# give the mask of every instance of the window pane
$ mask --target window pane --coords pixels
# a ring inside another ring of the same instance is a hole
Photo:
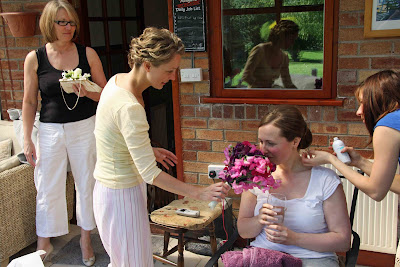
[[[120,5],[118,0],[107,0],[107,13],[108,17],[119,17],[120,15]]]
[[[133,37],[137,37],[139,35],[137,26],[137,22],[135,21],[126,21],[126,33],[128,45]]]
[[[288,19],[296,22],[299,26],[300,30],[299,35],[294,44],[291,48],[287,50],[290,59],[289,70],[291,76],[294,84],[301,89],[321,89],[316,80],[322,78],[323,72],[323,42],[324,38],[323,29],[324,22],[323,11],[313,11],[315,12],[283,13],[282,14],[282,19]]]
[[[121,25],[121,21],[109,21],[109,28],[110,44],[111,46],[118,45],[122,45],[122,38]]]
[[[114,75],[118,73],[124,72],[124,63],[126,60],[125,56],[121,54],[111,54],[111,61],[112,75]]]
[[[102,0],[89,0],[87,1],[88,15],[90,17],[102,17]]]
[[[243,70],[247,60],[249,53],[253,47],[260,43],[264,42],[266,39],[266,27],[275,21],[276,15],[274,14],[255,14],[251,15],[223,16],[223,49],[224,65],[225,87],[247,87],[247,84],[241,81]]]
[[[103,47],[105,46],[105,42],[103,22],[91,21],[90,20],[89,25],[90,35],[91,47]]]
[[[269,7],[273,7],[275,2],[274,0],[223,0],[222,10],[223,9],[231,9],[248,8],[252,8]]]
[[[125,12],[125,16],[136,16],[136,0],[124,0]]]
[[[294,6],[309,5],[313,5],[324,4],[324,0],[283,0],[283,6]]]

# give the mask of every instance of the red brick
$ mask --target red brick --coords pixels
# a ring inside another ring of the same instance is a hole
[[[364,123],[351,123],[353,124],[348,124],[349,134],[352,135],[362,135],[369,136],[369,133]]]
[[[240,105],[242,106],[234,106],[235,114],[235,118],[238,119],[244,119],[245,117],[245,111],[244,106]]]
[[[211,130],[203,129],[199,129],[197,130],[196,131],[196,139],[214,140],[223,140],[223,131],[221,130]]]
[[[2,3],[2,11],[5,12],[16,12],[23,11],[22,8],[22,4],[18,3]]]
[[[179,85],[180,93],[183,94],[189,94],[193,93],[193,89],[194,87],[193,83],[180,83]]]
[[[205,151],[209,151],[211,147],[210,141],[206,141],[192,140],[183,140],[183,149],[186,150],[194,150]]]
[[[361,119],[358,116],[357,117],[354,110],[348,111],[350,110],[338,110],[337,113],[337,121],[358,121]]]
[[[339,58],[338,62],[338,68],[341,69],[368,69],[369,67],[369,58]]]
[[[344,55],[357,55],[358,53],[358,44],[356,43],[339,43],[338,48],[338,52],[339,56]]]
[[[209,122],[209,128],[212,129],[240,129],[240,122],[237,120],[216,119],[215,119],[209,119],[208,124]]]
[[[357,136],[351,136],[345,135],[347,136],[339,136],[339,137],[346,145],[351,146],[357,149],[361,148],[362,149],[366,149],[370,138],[367,136],[363,137]],[[367,147],[372,148],[372,144],[371,144]]]
[[[206,163],[194,162],[184,161],[183,163],[183,167],[185,172],[192,172],[207,173],[208,171],[208,165],[210,164]]]
[[[226,131],[225,134],[225,139],[229,141],[234,141],[238,142],[247,141],[254,143],[257,141],[257,134],[256,132],[240,131]]]
[[[196,110],[196,117],[208,117],[206,118],[210,117],[210,106],[206,106],[203,105],[196,107],[195,112]]]
[[[338,79],[338,83],[340,84],[353,83],[357,82],[357,75],[356,71],[352,71],[348,70],[349,71],[338,71],[337,73]]]
[[[180,104],[183,105],[195,105],[199,104],[199,96],[187,95],[182,95],[181,93],[180,98]]]
[[[339,16],[339,25],[342,26],[358,26],[359,24],[359,14],[357,13],[341,13]]]
[[[354,41],[363,40],[364,38],[364,32],[363,28],[341,28],[339,31],[339,41]]]
[[[320,147],[320,146],[324,147],[325,146],[329,146],[329,142],[328,137],[327,135],[323,135],[313,134],[313,137],[312,146],[316,147]]]
[[[203,152],[199,151],[198,153],[197,151],[198,161],[199,162],[203,162],[214,163],[214,164],[218,163],[223,163],[223,162],[225,159],[224,153],[220,152],[221,153],[215,152]]]
[[[9,89],[8,90],[12,89],[13,90],[23,90],[22,87],[22,82],[16,81],[4,81],[5,88]],[[2,84],[1,82],[0,84]]]
[[[354,93],[358,87],[358,85],[338,85],[337,89],[338,91],[338,96],[342,97],[345,96],[354,96]]]
[[[21,38],[17,38],[15,39],[17,48],[18,47],[35,47],[35,48],[39,46],[39,38],[37,37],[23,37]]]
[[[12,72],[11,70],[11,75],[13,80],[23,80],[24,78],[24,72],[21,70],[13,70]]]
[[[360,46],[360,55],[390,55],[392,52],[392,42],[388,41],[382,41],[380,42],[373,42],[361,43]]]
[[[371,67],[373,69],[386,69],[399,68],[400,62],[400,58],[390,57],[382,57],[380,58],[372,58]]]
[[[256,106],[250,105],[245,105],[246,115],[246,119],[256,119]]]
[[[24,10],[27,11],[36,11],[40,12],[43,11],[44,8],[47,3],[48,2],[36,2],[34,3],[25,3],[24,6]]]
[[[31,51],[27,49],[9,49],[8,52],[8,58],[11,59],[25,59],[26,55]]]
[[[194,54],[195,58],[208,57],[208,52],[194,52]]]
[[[355,114],[355,112],[358,107],[358,102],[355,97],[349,97],[345,99],[344,98],[343,107],[345,109],[350,109],[354,111]]]
[[[202,119],[196,118],[197,119],[192,118],[190,119],[182,118],[181,123],[181,127],[185,127],[202,128],[207,128],[207,123],[206,119]]]
[[[181,69],[192,68],[192,62],[191,58],[182,58],[180,63],[180,67]]]
[[[308,106],[309,112],[308,120],[311,121],[320,121],[322,116],[322,107],[318,106],[310,106],[309,108]]]
[[[181,106],[180,113],[181,113],[181,117],[194,117],[195,115],[195,107],[193,106]]]
[[[215,118],[222,118],[222,105],[212,105],[212,117]]]
[[[14,100],[21,100],[22,102],[23,98],[23,91],[13,91],[13,94]]]
[[[7,70],[9,69],[14,70],[18,70],[19,68],[19,66],[18,61],[14,60],[2,60],[1,63],[1,67],[3,70]]]
[[[373,159],[374,157],[374,155],[373,150],[366,150],[368,149],[363,150],[357,149],[357,153],[358,151],[362,157],[363,156],[365,158],[369,159]]]
[[[394,44],[394,54],[396,55],[400,54],[400,41],[395,41]]]
[[[310,129],[312,133],[323,133],[342,134],[346,134],[347,132],[347,124],[343,123],[335,123],[328,122],[324,123],[311,123],[311,125]]]
[[[258,119],[262,119],[265,115],[267,115],[269,111],[269,107],[266,105],[259,105],[258,108]]]
[[[0,49],[0,58],[3,59],[5,58],[5,50],[4,49]]]
[[[189,129],[181,128],[182,138],[185,139],[195,139],[195,130],[193,129]]]
[[[209,71],[207,70],[203,70],[203,81],[209,81]]]
[[[194,183],[198,183],[198,174],[196,173],[184,172],[183,179],[184,177],[184,182],[187,183],[193,184]]]
[[[223,105],[223,118],[233,118],[233,106],[229,105]]]
[[[260,124],[259,120],[247,120],[242,122],[242,129],[246,131],[252,131],[257,132],[259,127],[259,122]]]
[[[208,69],[209,69],[209,63],[208,58],[195,58],[195,68]]]
[[[220,141],[213,141],[212,144],[212,151],[221,152],[223,152],[228,145],[233,144],[231,145],[236,145],[236,142]]]
[[[199,174],[199,184],[209,185],[215,183],[213,182],[218,182],[221,180],[217,179],[212,179],[208,178],[208,174]]]
[[[208,82],[204,83],[195,83],[194,86],[194,92],[200,94],[207,94],[207,96],[210,92],[210,86]]]
[[[6,40],[7,42],[7,47],[14,47],[15,45],[15,38],[8,38],[0,37],[0,47],[5,47],[6,45]],[[1,22],[1,18],[0,20]]]
[[[340,11],[364,11],[365,6],[365,2],[364,1],[356,0],[341,0],[340,3]]]
[[[183,151],[183,160],[186,161],[197,161],[197,153],[194,151]]]

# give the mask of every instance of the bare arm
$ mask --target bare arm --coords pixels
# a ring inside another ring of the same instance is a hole
[[[254,211],[257,201],[257,197],[249,191],[244,191],[242,194],[241,199],[238,220],[237,224],[238,226],[238,231],[241,237],[246,238],[253,238],[257,236],[261,232],[265,225],[261,223],[259,216],[254,216]]]
[[[384,198],[391,187],[393,182],[398,164],[398,155],[400,148],[400,135],[398,131],[388,127],[379,126],[375,129],[373,138],[374,158],[373,164],[366,159],[362,158],[354,165],[369,175],[369,177],[359,174],[343,163],[335,156],[326,152],[320,151],[309,151],[316,157],[309,159],[303,155],[303,164],[310,166],[321,165],[321,164],[330,163],[334,165],[349,181],[366,194],[376,201],[380,201]],[[395,192],[399,192],[398,183],[399,183],[396,179],[393,189]]]
[[[38,77],[37,75],[38,63],[35,51],[31,51],[26,57],[24,64],[24,91],[22,113],[23,120],[24,142],[24,153],[29,164],[35,166],[33,159],[37,160],[36,159],[36,150],[31,138],[35,117],[37,109],[38,95]]]
[[[214,184],[204,188],[199,187],[187,184],[175,178],[164,172],[161,172],[153,181],[153,185],[157,186],[167,191],[177,194],[190,197],[196,199],[210,201],[221,201],[221,199],[224,199],[230,188],[229,186],[221,182]]]
[[[339,185],[336,190],[323,204],[324,215],[328,226],[328,232],[315,234],[307,233],[298,233],[293,231],[282,225],[271,225],[270,229],[266,230],[267,234],[267,238],[270,237],[272,242],[282,243],[288,245],[293,245],[320,252],[335,252],[346,251],[350,248],[351,232],[350,223],[344,194],[342,185]],[[282,238],[278,235],[280,233],[284,234]],[[283,232],[277,232],[273,230],[278,230]]]
[[[93,82],[100,86],[100,87],[104,88],[107,82],[106,77],[105,77],[102,64],[95,50],[89,47],[86,47],[86,51],[87,57],[90,67],[91,75]],[[85,96],[97,102],[99,101],[101,93],[92,92],[86,91],[86,95]]]

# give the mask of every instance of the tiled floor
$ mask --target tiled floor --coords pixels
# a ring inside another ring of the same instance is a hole
[[[53,237],[51,241],[54,247],[53,255],[55,255],[75,236],[80,234],[80,228],[75,225],[71,225],[70,232],[69,234],[64,236],[54,238]],[[185,266],[192,267],[200,267],[205,266],[210,257],[205,256],[196,254],[189,251],[185,251],[184,254]],[[35,251],[36,249],[36,243],[17,253],[19,257]],[[68,267],[85,266],[83,265],[75,265],[55,264],[51,263],[51,259],[50,261],[45,263],[45,267]],[[171,265],[160,263],[162,262],[155,261],[154,267],[162,267],[171,266]],[[178,253],[176,252],[167,258],[176,262]],[[177,240],[172,238],[168,246],[172,247],[177,244]],[[223,266],[222,262],[219,260],[219,266]]]

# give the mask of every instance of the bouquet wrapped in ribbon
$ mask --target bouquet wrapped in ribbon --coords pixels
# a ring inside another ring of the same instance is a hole
[[[234,190],[235,194],[241,194],[245,190],[251,189],[257,187],[264,192],[272,187],[273,188],[277,188],[280,184],[280,180],[275,180],[271,173],[276,170],[276,165],[270,162],[270,160],[254,145],[247,141],[242,142],[238,142],[235,147],[229,145],[224,152],[226,159],[224,162],[225,166],[224,170],[219,173],[219,178],[228,183]]]

